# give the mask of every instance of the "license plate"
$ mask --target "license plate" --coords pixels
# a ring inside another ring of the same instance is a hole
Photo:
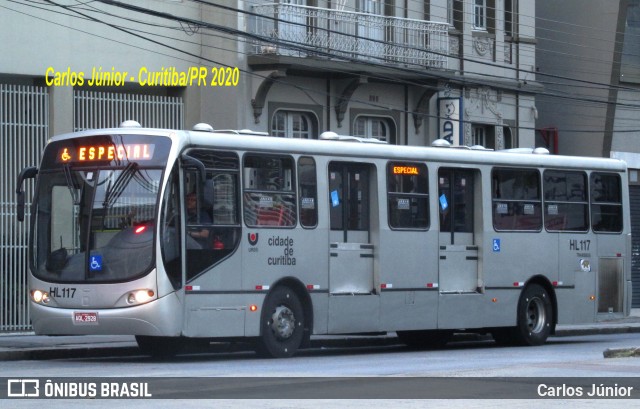
[[[74,312],[74,324],[85,325],[98,325],[98,312]]]

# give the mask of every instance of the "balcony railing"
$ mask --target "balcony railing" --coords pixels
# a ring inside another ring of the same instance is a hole
[[[428,67],[446,69],[449,44],[448,32],[449,24],[330,9],[279,3],[268,3],[252,6],[252,11],[259,16],[254,17],[250,25],[252,32],[265,39],[253,42],[253,54],[272,54],[303,57],[311,55],[335,59],[368,61],[373,63],[405,65],[414,68]]]

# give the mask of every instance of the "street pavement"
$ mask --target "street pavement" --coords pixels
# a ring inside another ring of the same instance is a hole
[[[0,361],[17,360],[29,360],[117,356],[131,356],[140,354],[133,336],[88,335],[80,336],[39,336],[32,333],[0,333]],[[595,323],[579,325],[557,325],[555,337],[579,336],[601,334],[632,333],[640,333],[640,309],[633,309],[629,317],[600,321]],[[372,346],[395,345],[402,344],[392,331],[386,335],[342,336],[312,336],[310,348],[321,348],[359,346]],[[640,356],[640,336],[636,345],[622,350],[611,350],[603,351],[605,357]],[[225,343],[212,344],[207,350],[213,352],[228,352],[245,350],[250,350],[251,346]],[[472,334],[455,334],[453,341],[478,340],[486,340],[491,338]]]

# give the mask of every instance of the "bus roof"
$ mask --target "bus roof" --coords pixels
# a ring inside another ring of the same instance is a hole
[[[226,149],[270,153],[281,153],[307,155],[321,155],[339,158],[344,157],[365,159],[369,158],[405,161],[432,161],[444,163],[471,165],[481,164],[490,165],[522,167],[587,169],[626,172],[626,162],[617,159],[555,155],[532,153],[533,149],[527,149],[528,153],[522,153],[522,149],[513,150],[461,149],[450,147],[434,147],[361,143],[357,139],[341,140],[322,140],[296,139],[266,136],[260,133],[217,131],[212,132],[131,127],[127,128],[117,128],[97,129],[65,134],[53,137],[52,141],[72,138],[106,134],[153,135],[169,137],[178,143],[179,150],[188,147],[212,147]]]

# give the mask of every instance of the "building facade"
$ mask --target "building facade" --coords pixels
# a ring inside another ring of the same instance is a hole
[[[325,131],[380,139],[392,144],[426,145],[441,137],[456,145],[480,145],[496,149],[533,146],[536,142],[537,93],[543,89],[536,81],[535,3],[516,0],[298,0],[225,2],[173,0],[148,0],[111,4],[62,0],[52,4],[16,1],[0,5],[0,37],[5,48],[0,63],[0,139],[3,146],[3,176],[14,181],[22,167],[36,164],[46,140],[52,135],[90,128],[118,126],[124,120],[133,119],[148,127],[183,128],[205,121],[217,129],[252,129],[283,137],[316,138]],[[0,331],[18,331],[30,328],[26,298],[26,224],[16,224],[14,187],[10,182],[0,192],[2,205],[0,279]]]
[[[568,0],[560,2],[545,0],[538,0],[536,4],[537,26],[537,59],[538,79],[545,87],[545,92],[537,95],[538,117],[537,126],[544,132],[539,135],[547,137],[547,142],[561,154],[572,155],[612,157],[625,160],[629,167],[629,181],[631,202],[633,307],[640,308],[640,182],[638,178],[640,170],[640,59],[640,0],[607,1],[603,0]]]
[[[504,148],[533,145],[535,136],[535,93],[539,90],[535,82],[534,3],[506,0],[448,0],[383,2],[378,0],[355,0],[345,1],[300,0],[289,2],[256,4],[251,6],[246,28],[259,38],[247,45],[246,68],[253,74],[246,83],[251,109],[243,120],[265,131],[280,135],[312,137],[325,129],[344,134],[378,138],[394,144],[425,145],[438,138],[446,138],[454,144]]]

